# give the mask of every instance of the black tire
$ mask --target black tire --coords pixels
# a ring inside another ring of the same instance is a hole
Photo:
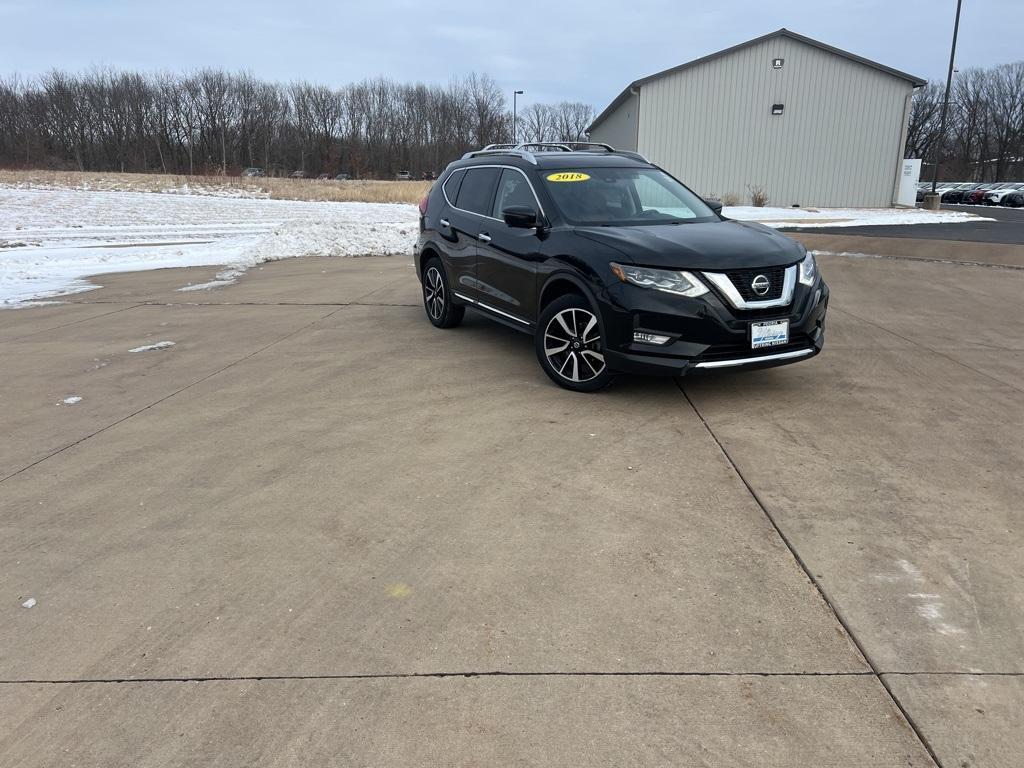
[[[546,374],[558,385],[568,390],[580,392],[595,392],[606,388],[615,376],[606,364],[604,354],[605,348],[600,320],[588,301],[582,295],[570,294],[558,298],[545,307],[540,316],[535,335],[535,346],[538,359]]]
[[[436,257],[430,257],[424,266],[422,285],[424,307],[428,318],[435,327],[446,329],[456,327],[462,322],[465,312],[465,306],[454,303],[452,295],[444,268],[440,259]]]

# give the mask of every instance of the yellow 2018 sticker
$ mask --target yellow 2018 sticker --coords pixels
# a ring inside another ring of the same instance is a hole
[[[588,174],[577,172],[559,172],[551,174],[546,177],[547,180],[553,182],[580,182],[588,180],[591,178]]]

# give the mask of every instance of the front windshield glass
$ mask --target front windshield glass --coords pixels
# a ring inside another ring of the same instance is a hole
[[[547,189],[559,209],[570,223],[578,225],[597,225],[626,226],[652,224],[676,224],[715,221],[717,217],[705,203],[681,184],[662,171],[654,168],[613,168],[595,168],[547,170],[542,173]]]

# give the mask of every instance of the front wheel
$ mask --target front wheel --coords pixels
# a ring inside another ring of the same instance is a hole
[[[603,389],[610,384],[613,374],[606,365],[603,340],[599,321],[586,299],[578,295],[566,295],[555,300],[542,311],[538,324],[535,339],[536,352],[540,363],[545,372],[558,385],[573,391],[592,392]]]

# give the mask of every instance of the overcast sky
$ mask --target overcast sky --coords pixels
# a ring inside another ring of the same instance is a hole
[[[269,80],[307,79],[336,86],[380,74],[399,81],[446,82],[450,77],[475,71],[492,75],[504,89],[524,88],[523,101],[583,100],[600,110],[630,81],[783,27],[922,77],[944,80],[956,0],[641,0],[607,3],[596,0],[523,0],[491,4],[477,0],[434,2],[427,0],[277,0],[0,0],[0,74],[34,75],[55,67],[76,70],[99,64],[135,70],[189,70],[208,66],[247,71]],[[989,66],[1024,58],[1024,0],[965,0],[956,66]]]

